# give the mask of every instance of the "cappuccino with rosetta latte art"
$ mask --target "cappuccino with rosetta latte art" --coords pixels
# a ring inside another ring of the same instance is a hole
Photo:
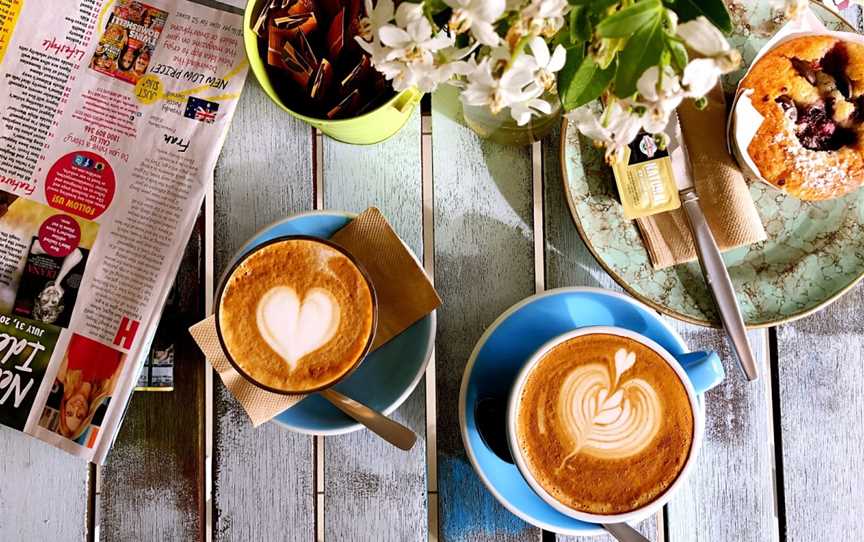
[[[694,436],[694,418],[688,393],[678,375],[659,354],[637,341],[617,335],[599,333],[574,337],[555,346],[541,358],[525,380],[518,406],[516,422],[516,439],[528,469],[539,485],[554,498],[570,509],[597,515],[621,514],[644,507],[662,495],[678,477],[688,459]]]

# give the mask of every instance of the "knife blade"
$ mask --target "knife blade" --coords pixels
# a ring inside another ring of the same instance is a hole
[[[703,274],[714,299],[724,328],[734,349],[740,365],[747,379],[751,381],[758,379],[758,368],[747,335],[746,329],[734,289],[727,269],[701,207],[693,182],[692,167],[683,137],[677,112],[673,112],[666,132],[670,139],[668,151],[672,162],[672,168],[682,207],[697,250],[698,257]]]

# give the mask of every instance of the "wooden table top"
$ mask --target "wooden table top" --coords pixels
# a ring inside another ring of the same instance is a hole
[[[586,250],[570,217],[561,188],[558,133],[531,147],[511,148],[483,141],[459,122],[453,99],[441,92],[426,100],[396,137],[371,147],[349,146],[324,137],[276,108],[250,76],[216,170],[214,189],[188,249],[179,278],[184,322],[191,323],[205,315],[214,281],[234,251],[259,228],[293,213],[321,208],[360,211],[373,204],[382,210],[402,237],[422,259],[445,303],[438,313],[437,349],[424,380],[394,416],[421,436],[408,454],[386,445],[368,431],[323,439],[296,434],[271,423],[254,430],[242,410],[206,365],[184,330],[179,328],[175,392],[135,394],[107,466],[99,469],[14,431],[0,427],[0,532],[3,540],[409,541],[549,541],[557,538],[523,522],[499,505],[471,470],[459,434],[456,399],[464,365],[482,331],[508,306],[540,290],[582,284],[620,290]],[[864,289],[859,286],[830,307],[801,321],[750,333],[763,377],[755,383],[746,383],[721,332],[669,320],[693,348],[719,351],[729,375],[723,384],[707,394],[706,442],[690,480],[661,513],[639,526],[655,540],[706,541],[851,540],[864,513],[864,455],[859,434],[864,412],[864,317]]]

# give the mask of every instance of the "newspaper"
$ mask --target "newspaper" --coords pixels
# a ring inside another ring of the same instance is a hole
[[[0,422],[90,461],[104,463],[156,331],[159,318],[209,183],[246,75],[241,15],[221,4],[171,0],[72,0],[0,0]]]

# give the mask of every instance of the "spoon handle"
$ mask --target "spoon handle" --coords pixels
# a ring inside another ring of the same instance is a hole
[[[635,529],[626,523],[616,523],[614,524],[603,524],[602,527],[620,542],[651,542]]]
[[[416,440],[416,434],[408,428],[372,409],[332,389],[326,389],[319,392],[321,396],[347,415],[371,430],[386,441],[403,450],[411,450]]]

